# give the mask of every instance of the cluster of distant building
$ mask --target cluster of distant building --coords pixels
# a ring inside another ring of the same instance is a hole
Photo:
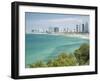
[[[78,24],[75,25],[74,29],[72,29],[69,27],[62,27],[64,28],[58,27],[53,27],[41,28],[43,27],[39,28],[34,28],[32,29],[32,33],[89,33],[89,26],[87,22],[86,23]]]

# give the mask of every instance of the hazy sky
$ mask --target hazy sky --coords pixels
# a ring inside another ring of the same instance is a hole
[[[82,25],[80,24],[85,23],[87,22],[89,25],[89,16],[87,15],[81,15],[67,14],[62,14],[48,13],[39,13],[29,12],[25,12],[25,21],[26,29],[26,33],[30,33],[32,29],[42,28],[45,29],[49,27],[55,27],[64,28],[75,29],[76,25],[78,24]]]

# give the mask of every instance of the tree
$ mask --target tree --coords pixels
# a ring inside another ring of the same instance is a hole
[[[52,59],[47,62],[42,61],[38,61],[35,63],[29,65],[30,68],[39,67],[54,67],[67,66],[71,66],[84,65],[89,65],[89,45],[87,44],[82,44],[79,49],[75,50],[73,54],[62,53],[57,56],[56,58]]]
[[[36,63],[30,64],[30,68],[39,67],[46,67],[46,64],[42,61],[37,61]]]
[[[61,66],[72,66],[77,65],[76,59],[74,55],[65,53],[61,53],[58,57],[53,60],[50,60],[47,64],[47,65],[52,67],[53,65],[54,67]]]
[[[74,53],[76,58],[79,65],[82,65],[89,64],[89,45],[87,44],[82,44],[79,49],[75,50],[75,52]]]

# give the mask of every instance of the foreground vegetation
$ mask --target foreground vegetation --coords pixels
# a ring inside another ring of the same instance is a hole
[[[39,61],[35,63],[31,64],[29,64],[30,69],[31,68],[42,67],[54,67],[67,66],[74,66],[85,65],[89,65],[89,45],[87,44],[82,44],[79,49],[76,49],[73,53],[73,54],[62,53],[60,54],[55,58],[48,61],[47,63],[43,61]]]

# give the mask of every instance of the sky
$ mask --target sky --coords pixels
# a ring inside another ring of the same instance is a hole
[[[77,24],[80,25],[83,23],[86,23],[86,21],[89,25],[89,15],[81,15],[75,14],[77,15],[73,14],[65,14],[51,13],[43,13],[29,12],[25,12],[25,23],[26,33],[30,33],[32,30],[33,29],[39,29],[40,28],[47,29],[51,27],[53,28],[54,27],[59,27],[60,29],[65,28],[69,28],[71,30],[75,29],[75,28]]]

